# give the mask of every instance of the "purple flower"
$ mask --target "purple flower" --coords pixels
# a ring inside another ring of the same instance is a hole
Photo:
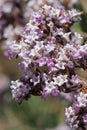
[[[51,93],[51,95],[55,97],[59,96],[59,92],[60,93],[58,89],[53,89]]]
[[[82,52],[78,50],[72,50],[71,54],[74,60],[75,59],[80,59],[84,56]]]
[[[87,123],[87,114],[84,114],[82,118],[83,118],[83,121],[86,125]]]
[[[74,84],[78,85],[80,82],[80,80],[78,76],[76,75],[72,75],[72,77],[70,81]]]
[[[67,64],[68,67],[72,69],[73,67],[74,69],[74,65],[72,61],[69,61]]]
[[[11,50],[6,51],[4,54],[10,61],[14,56],[14,55]]]

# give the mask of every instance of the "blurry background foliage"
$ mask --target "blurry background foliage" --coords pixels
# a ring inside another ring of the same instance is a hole
[[[51,128],[55,127],[61,123],[65,122],[64,121],[64,108],[69,104],[66,102],[60,102],[59,98],[54,98],[48,97],[46,101],[42,100],[41,97],[36,97],[32,96],[29,100],[30,101],[25,101],[20,105],[18,105],[13,99],[12,101],[11,93],[9,89],[6,89],[8,90],[1,94],[0,95],[0,130],[44,130],[47,128]],[[20,75],[20,71],[18,68],[17,59],[14,59],[10,61],[3,56],[3,53],[0,48],[0,75],[3,73],[9,76],[10,80],[16,80]],[[79,9],[85,13],[82,16],[82,21],[74,25],[74,29],[78,32],[82,34],[85,38],[84,39],[86,42],[87,38],[87,0],[79,0],[81,1],[80,4],[77,5],[76,8]],[[86,75],[85,73],[85,77],[87,78]],[[1,83],[0,86],[1,88]]]

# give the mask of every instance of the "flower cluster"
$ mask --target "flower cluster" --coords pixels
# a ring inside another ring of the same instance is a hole
[[[73,99],[74,101],[73,106],[66,109],[66,113],[67,119],[68,124],[75,129],[79,128],[84,129],[87,124],[87,90],[87,83],[86,79],[84,79],[77,75],[76,70],[77,67],[86,71],[87,65],[87,44],[83,43],[83,39],[80,34],[77,33],[73,31],[72,27],[74,23],[80,20],[80,17],[81,13],[74,9],[70,10],[65,10],[64,7],[59,5],[55,6],[47,5],[46,4],[40,8],[37,12],[33,12],[28,22],[20,36],[20,41],[18,38],[16,41],[10,42],[9,41],[7,45],[8,51],[6,51],[5,55],[10,59],[14,57],[20,59],[19,66],[24,72],[24,74],[18,80],[14,81],[11,82],[11,86],[10,87],[12,91],[12,95],[15,100],[19,103],[23,103],[21,102],[25,99],[26,101],[31,95],[40,96],[45,99],[48,95],[57,96],[58,96],[62,93],[68,93],[72,95],[73,95]],[[25,14],[26,18],[29,14]],[[30,4],[32,5],[33,0]],[[19,31],[18,34],[20,33]],[[5,33],[8,34],[10,33]]]
[[[7,41],[7,39],[11,40],[12,38],[15,39],[16,37],[19,38],[16,36],[19,36],[19,33],[26,23],[28,22],[29,18],[33,11],[35,11],[39,9],[40,7],[41,6],[45,4],[45,3],[53,5],[57,5],[59,3],[58,0],[55,1],[55,2],[52,0],[47,1],[45,0],[36,0],[38,1],[34,0],[3,0],[3,2],[0,2],[0,40],[6,39]],[[8,33],[10,32],[13,34]],[[10,36],[7,35],[9,34]],[[17,31],[19,30],[19,32]]]
[[[38,1],[34,0],[2,0],[4,1],[0,2],[0,40],[5,39],[3,38],[8,39],[10,39],[10,42],[12,38],[15,39],[18,35],[19,37],[19,33],[24,25],[28,22],[30,15],[32,15],[32,12],[38,10],[42,5],[46,4],[55,6],[60,5],[62,8],[64,4],[65,8],[67,4],[67,8],[70,7],[74,6],[72,5],[78,2],[78,0],[67,0],[69,1],[65,0],[59,0],[61,1],[55,0],[56,1],[50,0],[36,0]],[[8,32],[12,32],[12,34],[9,34],[10,33]],[[11,31],[12,29],[13,31],[13,32]],[[20,30],[19,32],[17,31]],[[10,35],[9,37],[8,34]],[[12,37],[11,39],[9,38]]]
[[[72,128],[76,129],[79,130],[77,129],[85,130],[87,126],[87,94],[85,94],[81,92],[74,97],[76,98],[72,106],[71,108],[71,106],[68,108],[66,108],[66,112],[65,113],[67,117],[67,121],[68,123],[71,127]]]
[[[20,40],[20,33],[22,32],[23,28],[29,20],[29,17],[33,14],[31,13],[39,9],[42,5],[46,4],[55,6],[60,6],[62,8],[67,7],[62,3],[64,3],[64,1],[60,1],[56,0],[55,1],[51,0],[47,1],[48,0],[36,0],[38,1],[34,0],[3,0],[3,2],[0,2],[0,42],[4,43],[2,47],[5,50],[7,50],[10,42],[12,42],[14,39],[19,40]],[[71,3],[69,0],[68,3]],[[68,9],[68,4],[67,6]]]
[[[59,4],[58,0],[52,1],[54,0],[48,0],[50,1],[44,0],[36,0],[38,1],[34,0],[5,0],[2,2],[0,2],[0,42],[4,43],[2,47],[2,48],[7,50],[8,48],[8,44],[14,40],[15,38],[15,40],[19,40],[20,38],[20,33],[22,32],[23,28],[29,20],[29,17],[33,14],[31,13],[37,10],[43,5],[46,3],[49,5],[53,5],[54,6]],[[60,6],[62,6],[61,4],[60,2]]]
[[[87,45],[82,45],[81,41],[82,37],[78,34],[70,29],[74,22],[78,21],[80,13],[75,10],[69,11],[65,11],[63,8],[44,5],[39,11],[34,13],[31,17],[28,24],[26,26],[21,37],[20,43],[15,41],[9,44],[9,48],[7,53],[6,54],[9,59],[13,57],[19,57],[21,60],[19,64],[20,68],[24,70],[24,74],[21,79],[13,82],[12,83],[12,87],[11,85],[13,96],[18,102],[20,102],[31,94],[38,95],[42,95],[43,99],[44,98],[49,94],[56,96],[62,91],[67,93],[75,90],[82,87],[83,82],[80,78],[75,72],[74,67],[79,67],[86,68],[86,64],[81,62],[86,56],[87,54]],[[25,89],[27,89],[27,93],[26,95]]]

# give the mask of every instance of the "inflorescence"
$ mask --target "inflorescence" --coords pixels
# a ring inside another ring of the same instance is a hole
[[[87,81],[79,76],[77,74],[75,70],[78,68],[84,69],[86,72],[87,64],[87,44],[83,43],[83,39],[80,34],[79,34],[72,29],[73,24],[78,21],[80,20],[80,16],[82,13],[77,11],[74,9],[70,10],[66,10],[61,6],[56,6],[44,5],[38,11],[33,13],[24,29],[22,34],[21,35],[21,40],[19,41],[14,41],[9,43],[8,51],[6,52],[6,56],[10,59],[14,57],[20,59],[19,66],[24,72],[24,74],[18,80],[14,81],[11,82],[11,86],[12,94],[13,98],[19,103],[21,103],[25,99],[27,100],[32,95],[36,95],[40,96],[45,99],[48,95],[56,96],[60,96],[61,92],[66,93],[75,93],[72,107],[67,108],[66,111],[67,121],[70,126],[75,129],[82,128],[80,129],[84,130],[86,125],[87,125]]]
[[[32,16],[32,12],[38,10],[41,6],[45,4],[52,5],[56,6],[57,5],[63,6],[64,5],[67,9],[72,7],[72,6],[78,2],[78,0],[58,0],[60,1],[56,0],[54,1],[52,0],[2,0],[4,1],[0,2],[0,40],[6,39],[7,40],[8,38],[8,42],[12,40],[13,39],[17,38],[18,39],[19,34],[20,30],[21,32],[22,26],[23,28],[28,21],[31,14]],[[7,35],[11,32],[10,36]]]

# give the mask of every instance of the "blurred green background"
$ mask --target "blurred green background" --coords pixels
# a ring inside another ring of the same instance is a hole
[[[54,128],[60,124],[64,123],[65,120],[64,111],[65,106],[69,103],[65,102],[64,103],[59,100],[59,98],[54,98],[48,97],[46,101],[45,101],[40,97],[36,97],[32,96],[28,101],[24,101],[21,105],[19,105],[12,99],[10,90],[9,88],[1,93],[0,94],[0,130],[46,130],[46,128]],[[10,61],[3,56],[3,53],[1,49],[0,50],[0,77],[4,76],[5,75],[9,77],[9,80],[15,80],[19,77],[20,77],[20,70],[18,67],[18,63],[16,59],[14,59]],[[80,32],[84,38],[85,42],[87,39],[87,0],[79,0],[82,2],[75,7],[81,10],[85,13],[82,17],[82,21],[74,25],[74,29],[78,32]],[[2,84],[0,84],[0,89],[2,86]],[[0,44],[1,47],[3,45],[1,44]],[[1,88],[0,90],[2,90]],[[86,77],[86,74],[85,75]]]

